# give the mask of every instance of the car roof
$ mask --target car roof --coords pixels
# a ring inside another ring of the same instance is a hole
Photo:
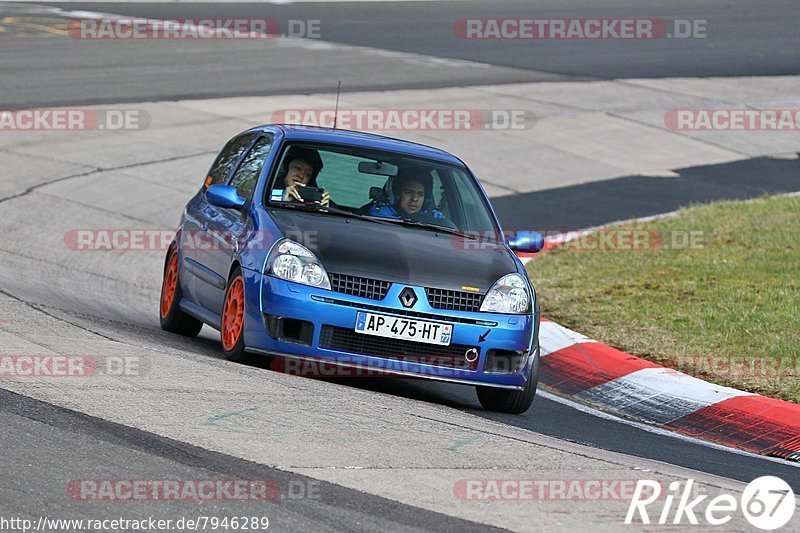
[[[378,149],[434,159],[463,167],[467,166],[458,158],[443,150],[412,142],[384,136],[348,130],[299,125],[277,124],[269,124],[253,128],[253,130],[264,130],[270,128],[278,128],[283,132],[285,140],[291,140],[333,143],[367,147],[373,149]]]

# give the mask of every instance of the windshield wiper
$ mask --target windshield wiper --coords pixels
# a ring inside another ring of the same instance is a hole
[[[271,204],[276,207],[281,207],[299,210],[309,212],[334,214],[384,224],[391,224],[412,225],[473,240],[479,240],[478,236],[462,232],[462,231],[444,226],[419,221],[414,219],[406,218],[395,218],[380,216],[362,214],[332,206],[324,206],[313,204],[287,203]]]
[[[316,213],[326,213],[375,222],[378,223],[385,223],[389,220],[385,218],[361,214],[333,206],[324,206],[313,204],[289,203],[272,204],[276,207],[281,207]]]
[[[413,219],[407,218],[388,218],[387,220],[402,224],[417,226],[423,228],[454,235],[473,240],[478,240],[478,236],[466,233],[459,230],[436,224],[428,223]]]

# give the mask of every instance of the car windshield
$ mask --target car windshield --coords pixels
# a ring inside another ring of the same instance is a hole
[[[462,167],[407,155],[351,146],[293,143],[284,148],[267,190],[267,203],[272,206],[295,207],[302,205],[306,208],[351,213],[364,216],[382,218],[422,229],[442,228],[464,233],[474,237],[494,239],[498,232],[486,199],[469,173]]]

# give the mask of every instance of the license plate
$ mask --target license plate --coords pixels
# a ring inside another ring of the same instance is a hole
[[[450,345],[454,325],[428,321],[363,312],[357,312],[355,331],[358,333],[440,345]]]

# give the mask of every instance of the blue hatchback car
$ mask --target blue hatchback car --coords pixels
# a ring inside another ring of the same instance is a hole
[[[229,360],[245,362],[255,357],[281,357],[283,361],[333,365],[336,369],[442,380],[476,386],[479,401],[487,409],[520,414],[529,408],[536,392],[539,364],[539,309],[536,293],[514,251],[538,252],[544,243],[540,234],[522,231],[509,239],[503,234],[488,199],[470,169],[457,157],[435,148],[381,136],[333,129],[267,124],[244,132],[229,140],[214,162],[201,189],[188,203],[166,257],[160,307],[162,329],[187,336],[197,336],[204,323],[221,332],[222,349]]]

